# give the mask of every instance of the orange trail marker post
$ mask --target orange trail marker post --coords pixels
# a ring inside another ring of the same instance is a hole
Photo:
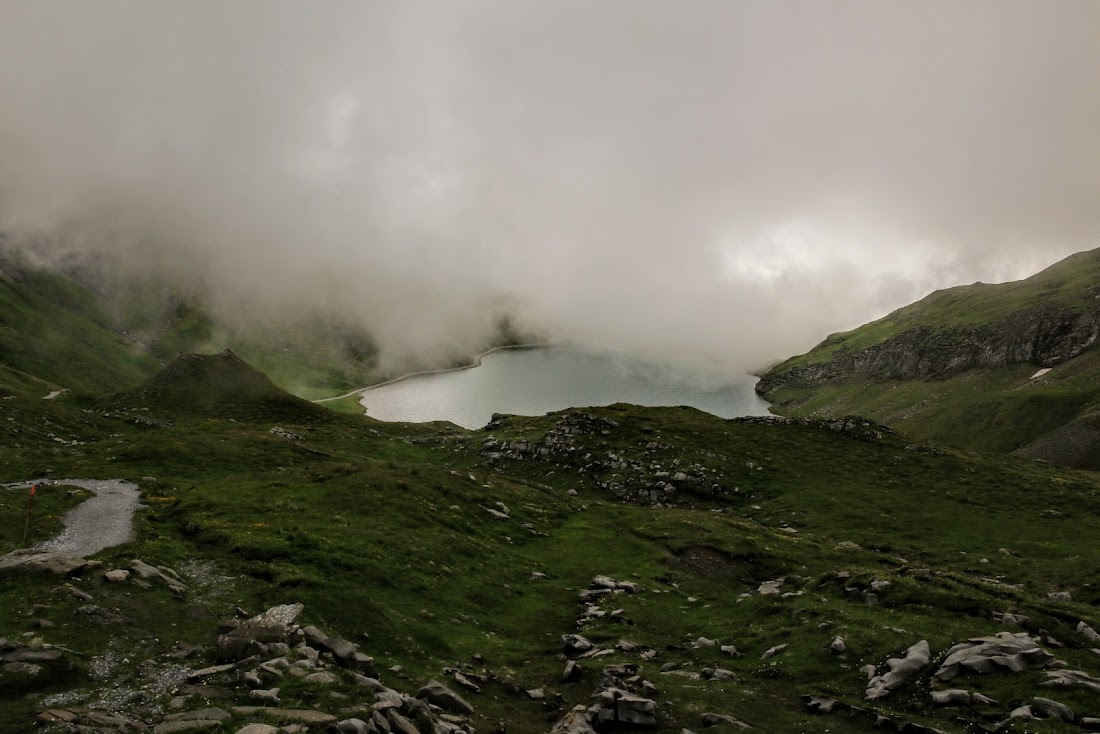
[[[30,491],[28,501],[28,509],[23,540],[22,545],[25,545],[29,528],[29,523],[30,521],[34,497],[36,493],[36,485],[32,485]]]

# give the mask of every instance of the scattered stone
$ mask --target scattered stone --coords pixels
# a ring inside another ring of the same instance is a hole
[[[71,584],[66,584],[65,588],[68,593],[75,598],[82,601],[92,601],[93,597],[89,594]]]
[[[542,688],[537,688],[535,689],[530,689],[525,691],[526,695],[533,700],[544,700],[546,697],[545,690]]]
[[[786,649],[788,645],[786,644],[782,644],[770,648],[765,651],[761,657],[761,660],[769,659],[770,658]]]
[[[192,681],[198,680],[237,668],[237,663],[226,664],[213,666],[194,671],[187,676],[187,680]]]
[[[717,641],[704,637],[699,637],[694,641],[693,646],[698,649],[703,648],[709,648],[717,646]]]
[[[259,723],[252,723],[254,724],[249,724],[237,731],[236,734],[280,734],[279,729],[271,725]]]
[[[1031,620],[1028,616],[1011,613],[1005,613],[1001,614],[994,614],[993,616],[995,620],[1006,626],[1014,626],[1022,628]]]
[[[846,652],[846,644],[843,638],[837,635],[829,644],[828,649],[832,654],[840,655]]]
[[[217,653],[218,659],[225,662],[242,660],[256,654],[270,654],[269,643],[286,643],[297,629],[293,623],[305,608],[300,604],[293,604],[274,607],[245,621],[227,634],[219,636],[217,640]]]
[[[152,566],[138,559],[131,560],[131,570],[140,578],[147,581],[151,580],[161,582],[171,590],[176,593],[182,593],[186,587],[175,572],[168,569],[163,569]]]
[[[104,573],[104,577],[108,582],[117,583],[125,582],[130,577],[130,572],[124,569],[114,569]]]
[[[735,646],[731,645],[724,645],[719,648],[721,652],[722,652],[732,657],[736,657],[738,658],[743,657],[743,653],[740,653]]]
[[[652,700],[640,697],[618,688],[609,688],[599,692],[599,706],[595,716],[595,722],[601,725],[608,724],[630,724],[638,727],[655,728],[657,724],[656,717],[656,703]]]
[[[278,694],[281,688],[273,688],[271,689],[256,689],[250,690],[248,694],[249,698],[276,704],[281,703]]]
[[[869,700],[876,700],[886,697],[889,693],[905,684],[930,662],[930,649],[926,640],[922,640],[907,649],[905,658],[889,658],[886,663],[888,672],[870,679],[865,698]]]
[[[595,646],[591,641],[580,635],[569,634],[561,636],[563,651],[567,656],[585,653],[593,650]]]
[[[579,679],[583,673],[583,669],[574,661],[570,660],[566,664],[561,678],[562,682],[569,682]]]
[[[1072,601],[1072,597],[1070,593],[1066,591],[1060,591],[1048,593],[1047,597],[1052,601],[1059,602],[1068,602]]]
[[[735,676],[733,672],[729,670],[720,668],[704,668],[699,672],[702,679],[709,680],[733,680]]]
[[[220,720],[202,719],[189,720],[166,722],[156,725],[153,729],[154,734],[176,734],[182,732],[198,731],[218,728],[222,725]]]
[[[826,714],[846,710],[848,706],[832,698],[809,695],[805,695],[801,697],[805,703],[808,710],[814,713]]]
[[[296,441],[303,441],[304,437],[298,434],[282,428],[280,427],[274,427],[269,430],[270,434],[282,439]]]
[[[1069,707],[1050,699],[1035,696],[1032,700],[1031,707],[1033,714],[1039,718],[1053,718],[1072,723],[1076,718],[1075,714]]]
[[[773,595],[779,595],[781,587],[785,581],[784,577],[776,580],[763,582],[759,586],[757,590],[759,594],[764,596]]]
[[[936,691],[931,692],[931,697],[933,704],[941,706],[945,706],[968,705],[971,701],[971,692],[961,689],[948,689],[950,690]]]
[[[753,728],[748,724],[741,721],[732,716],[713,713],[703,713],[701,718],[704,727],[710,727],[728,724],[744,730]]]
[[[2,668],[3,672],[13,673],[19,675],[24,675],[30,677],[35,677],[41,672],[42,666],[26,662],[10,662],[4,664]]]
[[[321,685],[330,685],[338,682],[338,677],[332,673],[327,671],[323,671],[310,674],[303,677],[302,680],[304,683]]]
[[[590,722],[591,712],[582,705],[578,705],[564,716],[555,726],[552,730],[550,734],[596,734],[596,730],[592,726]]]
[[[475,693],[481,693],[481,688],[467,677],[461,672],[456,670],[452,674],[456,683],[462,687]]]
[[[1100,633],[1098,633],[1090,626],[1083,621],[1080,621],[1077,626],[1077,632],[1083,635],[1088,640],[1092,642],[1100,642]]]
[[[596,590],[623,591],[630,594],[637,593],[640,587],[635,583],[627,581],[619,581],[611,577],[604,575],[595,576],[589,586],[589,590]]]

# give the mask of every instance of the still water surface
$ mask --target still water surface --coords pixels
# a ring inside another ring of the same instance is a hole
[[[744,374],[717,381],[685,380],[664,367],[638,359],[561,347],[499,351],[484,357],[481,366],[466,370],[414,377],[364,392],[362,402],[369,416],[386,421],[419,422],[445,420],[470,429],[484,426],[495,412],[535,416],[572,407],[601,406],[619,402],[650,406],[688,405],[725,418],[749,415],[768,415],[768,403],[754,393],[755,377]]]

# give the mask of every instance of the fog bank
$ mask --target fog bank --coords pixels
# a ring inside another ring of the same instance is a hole
[[[768,2],[606,0],[405,2],[68,3],[0,1],[0,226],[46,259],[65,248],[110,252],[134,269],[201,284],[225,318],[318,310],[343,312],[363,321],[391,361],[483,345],[501,312],[553,338],[740,371],[804,350],[831,331],[853,327],[942,286],[1022,277],[1074,251],[1100,246],[1100,4],[1084,0]]]

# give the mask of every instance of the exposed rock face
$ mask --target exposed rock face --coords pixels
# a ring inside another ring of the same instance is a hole
[[[948,652],[946,658],[935,674],[935,678],[942,681],[953,680],[963,669],[985,674],[999,667],[1015,672],[1040,669],[1050,665],[1054,660],[1054,656],[1041,648],[1035,640],[1025,632],[1015,633],[1002,632],[993,636],[974,638],[953,647]]]
[[[784,371],[767,373],[756,385],[757,392],[763,394],[787,385],[810,387],[834,380],[856,377],[878,381],[917,379],[943,379],[971,369],[1003,367],[1010,364],[1028,363],[1043,367],[1053,367],[1077,356],[1093,346],[1100,335],[1100,313],[1093,311],[1077,311],[1046,306],[1015,312],[988,324],[969,329],[935,328],[924,326],[913,327],[889,339],[862,350],[839,350],[826,362],[800,366]]]

